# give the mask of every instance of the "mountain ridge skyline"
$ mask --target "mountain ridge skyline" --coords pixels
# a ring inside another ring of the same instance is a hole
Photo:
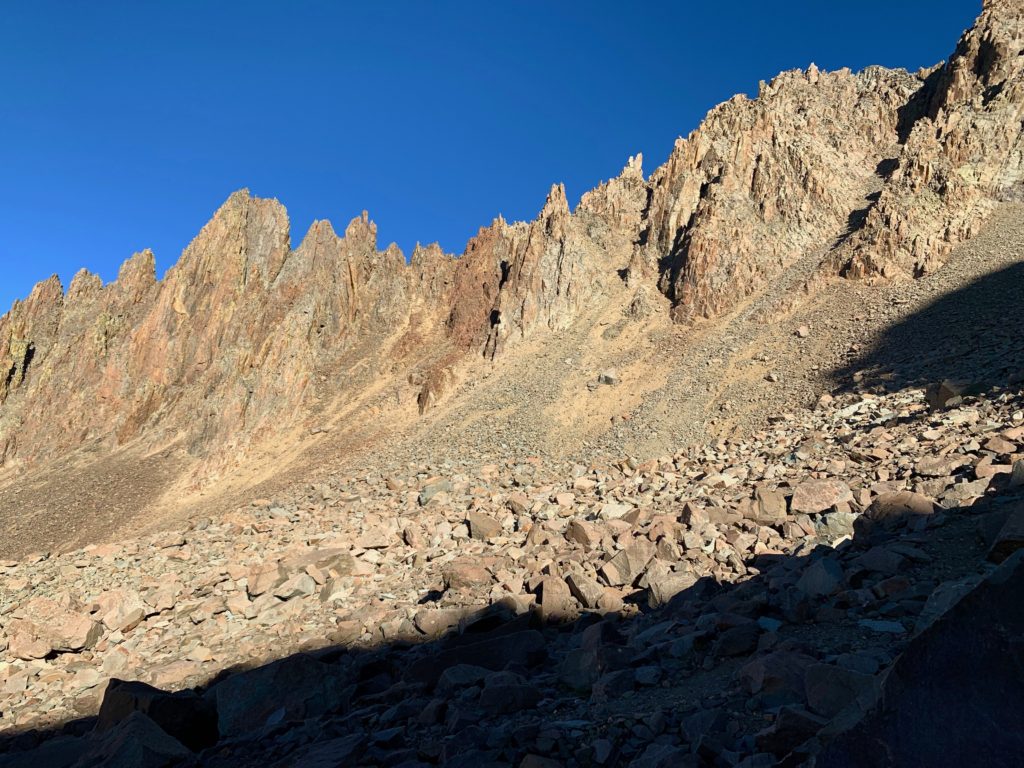
[[[646,94],[636,115],[603,119],[578,142],[570,131],[593,118],[603,104],[574,103],[581,115],[570,118],[541,110],[557,123],[545,133],[538,120],[514,131],[501,125],[519,114],[546,69],[541,62],[515,82],[500,111],[460,115],[451,99],[444,101],[437,114],[452,113],[454,122],[469,120],[469,127],[454,137],[471,150],[459,169],[452,142],[435,131],[416,139],[426,123],[415,119],[385,131],[388,141],[400,136],[414,144],[391,159],[368,143],[378,174],[371,167],[354,175],[345,170],[362,144],[332,134],[327,120],[309,136],[310,153],[274,133],[283,118],[274,116],[266,127],[253,121],[237,152],[223,146],[229,135],[195,157],[161,157],[186,149],[203,131],[186,132],[178,145],[153,121],[182,97],[173,73],[162,72],[169,90],[163,102],[140,91],[150,74],[160,74],[163,51],[138,61],[134,91],[113,80],[109,86],[126,98],[120,105],[105,96],[98,105],[112,114],[99,123],[84,106],[93,90],[69,75],[61,81],[71,103],[85,110],[76,124],[71,107],[48,110],[66,122],[29,120],[26,116],[33,101],[22,93],[34,78],[44,84],[46,75],[22,74],[24,88],[15,91],[8,141],[10,183],[22,182],[19,190],[0,188],[0,221],[9,235],[0,252],[7,274],[0,288],[0,313],[54,272],[65,286],[81,267],[109,282],[132,253],[151,248],[161,277],[228,193],[241,188],[284,202],[298,232],[320,218],[342,223],[368,209],[380,228],[382,242],[396,242],[408,256],[414,243],[439,242],[445,252],[459,253],[481,225],[502,213],[508,220],[530,220],[552,182],[564,182],[571,200],[617,172],[627,156],[640,152],[655,162],[669,154],[672,139],[696,127],[708,109],[737,92],[755,93],[757,81],[814,60],[825,69],[850,64],[855,70],[874,63],[930,66],[949,53],[933,42],[959,32],[972,19],[975,10],[950,3],[935,9],[928,22],[947,31],[916,38],[932,55],[914,55],[914,45],[896,45],[889,36],[877,35],[859,58],[812,45],[735,64],[729,71],[705,70],[700,78],[686,77],[709,46],[689,33],[682,58],[659,38],[618,46],[630,55],[620,63],[631,86]],[[210,120],[209,131],[221,128],[233,102],[258,93],[258,83],[239,86],[242,93],[218,105],[213,87],[196,84],[192,118]],[[464,112],[471,112],[475,101],[500,106],[510,78],[496,81],[498,93],[486,91],[488,64],[452,94],[464,96]],[[134,131],[114,125],[108,138],[95,139],[96,128],[134,107],[149,118]],[[600,7],[590,22],[598,43],[576,42],[580,50],[591,51],[609,37],[606,8]],[[540,45],[541,58],[558,67],[558,82],[575,83],[573,72],[559,65],[559,51]],[[774,20],[775,27],[808,16],[804,24],[823,26],[823,12],[803,10]],[[432,139],[443,148],[439,156],[410,163],[418,143]],[[284,64],[283,78],[305,75],[314,91],[316,73],[304,64]],[[311,166],[314,151],[329,147],[325,164],[339,181],[333,182]],[[114,37],[108,67],[124,52],[118,46],[132,29],[130,15]],[[440,85],[421,99],[452,85],[453,74],[440,65],[430,71]],[[261,141],[266,159],[250,153],[246,172],[236,153]],[[324,55],[326,32],[310,42],[308,58]],[[124,149],[112,154],[109,144],[126,134],[130,140]],[[152,168],[137,160],[146,150],[158,160]],[[563,15],[552,22],[561,33],[572,30]],[[232,178],[213,178],[226,161]],[[866,8],[852,23],[863,23],[876,9]],[[378,112],[388,120],[411,109]],[[314,118],[329,114],[312,99]],[[26,135],[29,128],[41,133],[47,145]],[[209,153],[216,146],[226,153],[223,163]],[[264,96],[281,91],[280,83],[270,83]],[[243,43],[229,40],[224,58]],[[88,193],[80,190],[91,174],[95,178]],[[45,183],[60,170],[61,183]],[[526,38],[517,43],[520,51],[531,47]],[[676,82],[675,91],[664,91],[665,82]],[[564,86],[556,87],[558,99],[567,95]],[[910,19],[912,7],[896,12]],[[480,158],[493,166],[476,169]],[[355,84],[358,95],[371,86]],[[134,155],[137,167],[123,167]],[[749,23],[738,31],[749,35]],[[581,59],[595,67],[594,57]]]

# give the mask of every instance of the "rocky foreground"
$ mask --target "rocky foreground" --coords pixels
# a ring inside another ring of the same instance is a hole
[[[482,765],[563,766],[979,764],[1004,765],[1021,743],[1022,693],[1019,590],[1024,584],[1024,506],[1024,396],[1014,388],[970,395],[951,382],[931,389],[825,396],[812,414],[777,416],[772,430],[637,465],[551,467],[531,460],[479,467],[411,467],[406,476],[335,479],[290,498],[259,500],[227,517],[141,540],[4,563],[0,598],[0,766],[175,765]]]

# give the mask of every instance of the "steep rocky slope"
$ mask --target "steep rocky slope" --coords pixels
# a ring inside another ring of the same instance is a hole
[[[433,246],[416,249],[408,262],[394,245],[380,251],[374,226],[364,213],[338,237],[328,222],[317,222],[293,250],[285,208],[242,191],[231,196],[162,280],[157,280],[150,252],[136,254],[109,286],[83,271],[64,292],[55,278],[42,283],[0,321],[0,483],[52,476],[60,462],[101,462],[115,484],[138,464],[166,456],[165,471],[154,473],[147,504],[162,498],[169,509],[187,491],[264,477],[300,454],[323,425],[350,436],[344,450],[353,453],[371,415],[379,438],[402,432],[439,402],[462,397],[493,372],[529,366],[529,345],[565,335],[586,338],[611,316],[622,338],[640,337],[669,315],[688,329],[645,364],[659,370],[694,346],[700,320],[721,320],[757,301],[769,315],[786,310],[801,287],[813,294],[829,276],[925,275],[947,259],[952,245],[975,234],[998,202],[1016,199],[1021,192],[1022,16],[1015,0],[990,0],[947,64],[915,75],[873,67],[859,73],[808,71],[786,72],[762,87],[756,100],[738,96],[715,109],[690,137],[678,140],[667,162],[645,179],[638,156],[616,178],[585,194],[572,212],[563,187],[556,184],[535,221],[511,223],[498,219],[472,239],[458,259]],[[593,430],[558,424],[562,444],[580,446]],[[619,354],[606,333],[595,341]]]
[[[829,746],[878,738],[890,754],[911,757],[916,743],[933,755],[986,755],[990,765],[1009,765],[1018,758],[1021,674],[1011,659],[1022,618],[1016,598],[1023,576],[1024,478],[1024,402],[1018,387],[951,399],[937,408],[921,388],[886,393],[871,384],[750,436],[639,463],[555,466],[539,461],[478,466],[420,466],[412,473],[341,477],[148,538],[0,565],[0,722],[16,732],[56,726],[59,732],[0,740],[0,766],[121,764],[146,754],[146,765],[744,765],[802,764],[821,752],[823,765],[906,765],[903,758],[859,761],[859,750]],[[890,711],[907,695],[957,711],[958,730],[933,717],[868,717],[879,688]],[[971,675],[923,679],[914,666],[942,663],[962,668],[969,658]],[[967,690],[977,708],[958,712],[949,688]],[[982,637],[991,654],[971,655]]]

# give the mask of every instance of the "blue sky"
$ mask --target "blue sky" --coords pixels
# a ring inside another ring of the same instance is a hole
[[[398,2],[198,2],[53,2],[37,0],[0,6],[0,312],[53,272],[66,281],[82,266],[110,280],[133,251],[153,248],[162,274],[231,191],[246,186],[259,196],[279,198],[289,210],[295,246],[313,219],[329,218],[339,230],[364,208],[377,223],[382,246],[394,240],[408,253],[414,243],[437,241],[448,251],[461,252],[468,238],[500,212],[508,219],[532,219],[552,182],[565,182],[572,202],[601,180],[617,174],[629,155],[642,150],[648,172],[665,159],[676,136],[689,134],[710,107],[738,92],[756,93],[758,81],[813,61],[824,69],[875,64],[914,69],[945,59],[981,8],[978,0],[888,0],[763,2],[540,2]]]

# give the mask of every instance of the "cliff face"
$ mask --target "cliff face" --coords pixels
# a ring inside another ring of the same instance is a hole
[[[912,126],[898,158],[899,165],[869,213],[864,226],[838,254],[836,262],[848,277],[910,275],[919,276],[940,267],[956,244],[973,236],[999,200],[1021,199],[1024,190],[1024,7],[1019,0],[985,0],[983,11],[975,26],[964,34],[948,63],[934,73],[922,112]]]
[[[289,426],[285,416],[301,406],[315,371],[362,336],[384,336],[405,310],[409,288],[404,257],[395,249],[377,251],[375,226],[364,216],[353,221],[340,239],[327,222],[315,223],[298,249],[290,251],[288,220],[283,207],[275,201],[257,199],[242,191],[231,196],[160,283],[156,279],[152,253],[139,253],[124,265],[117,280],[106,286],[88,272],[77,275],[64,295],[55,277],[37,287],[27,301],[17,304],[0,322],[0,362],[7,373],[0,397],[0,456],[39,460],[95,440],[118,446],[145,433],[155,444],[185,438],[193,455],[238,448]]]
[[[674,319],[684,322],[726,314],[798,262],[850,277],[920,275],[938,267],[954,243],[971,236],[997,201],[1023,195],[1024,21],[1019,0],[988,0],[976,26],[965,34],[947,65],[916,75],[874,67],[861,72],[791,71],[762,86],[756,100],[738,96],[717,107],[688,139],[678,139],[668,160],[645,180],[639,157],[631,158],[619,176],[587,193],[572,211],[562,185],[553,186],[536,220],[509,224],[500,218],[481,230],[457,260],[435,246],[417,247],[408,263],[396,246],[378,250],[375,225],[363,213],[339,237],[328,222],[316,222],[293,251],[285,208],[242,191],[232,195],[159,282],[150,252],[134,255],[109,286],[83,271],[65,291],[52,277],[0,319],[0,465],[45,460],[90,443],[112,447],[140,440],[153,447],[183,442],[192,454],[213,463],[299,425],[321,393],[353,387],[344,375],[347,354],[370,349],[396,380],[416,382],[421,411],[442,396],[448,370],[461,359],[493,358],[531,335],[567,329],[609,298],[656,285],[671,301]]]
[[[714,109],[699,129],[677,143],[667,163],[653,173],[650,181],[651,201],[646,217],[644,260],[659,272],[661,289],[675,302],[677,316],[682,320],[720,315],[806,252],[820,248],[843,233],[851,213],[861,207],[876,178],[877,169],[897,141],[898,111],[922,84],[907,73],[870,68],[854,76],[847,70],[825,74],[812,65],[806,72],[786,72],[762,87],[756,101],[738,96]]]

